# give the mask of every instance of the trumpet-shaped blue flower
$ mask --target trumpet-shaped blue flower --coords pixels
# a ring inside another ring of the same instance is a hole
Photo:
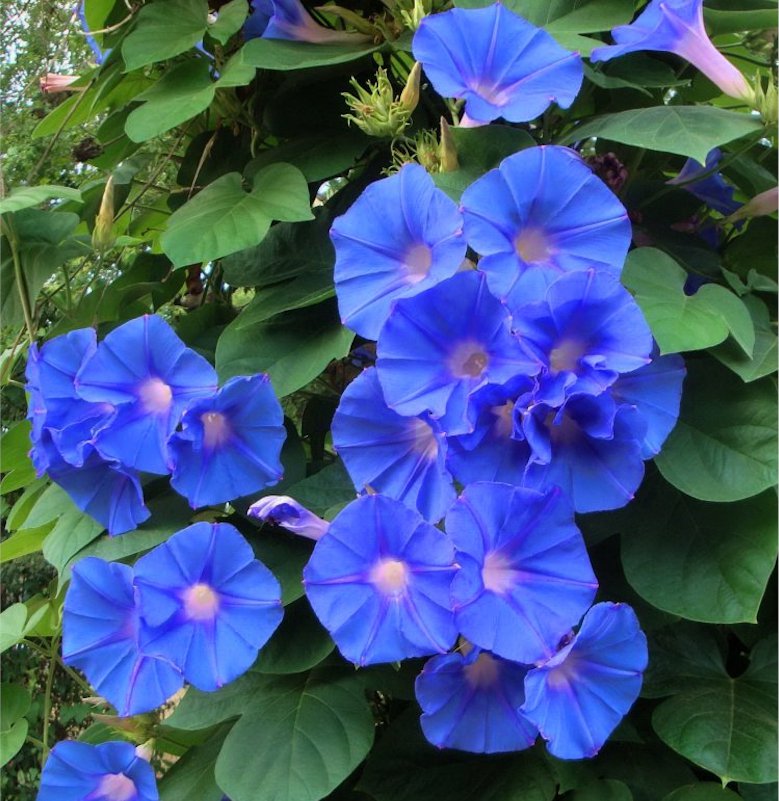
[[[590,57],[593,62],[604,61],[629,53],[639,51],[672,52],[686,59],[703,73],[726,94],[736,98],[748,101],[752,99],[752,92],[744,76],[716,48],[705,31],[703,16],[703,0],[653,0],[631,24],[616,27],[611,32],[616,44],[594,49]]]
[[[75,382],[78,395],[88,401],[113,404],[116,408],[114,419],[95,435],[95,447],[104,458],[120,462],[124,466],[155,473],[167,473],[169,469],[168,439],[177,427],[184,409],[192,400],[213,394],[216,389],[216,374],[208,362],[185,345],[160,316],[146,315],[123,324],[108,334],[88,361],[81,367]]]
[[[353,381],[343,394],[332,424],[333,445],[341,457],[357,489],[362,491],[369,487],[376,492],[401,501],[420,512],[427,521],[435,523],[441,519],[455,498],[452,479],[445,466],[446,442],[435,423],[418,417],[403,417],[386,406],[375,368],[370,368]]]
[[[470,641],[505,658],[528,664],[552,657],[561,639],[579,619],[592,602],[598,587],[581,534],[574,522],[571,504],[558,488],[541,493],[504,484],[482,482],[469,485],[446,516],[446,530],[454,543],[456,560],[460,567],[452,582],[451,595],[458,630]]]
[[[260,37],[264,38],[281,39],[315,43],[348,43],[368,41],[369,37],[364,34],[333,30],[322,26],[315,22],[298,0],[251,0],[252,12],[244,25],[243,35],[246,40]]]
[[[214,691],[244,673],[256,660],[258,652],[279,625],[283,616],[280,585],[268,568],[255,558],[250,545],[231,524],[200,522],[179,531],[163,544],[139,559],[135,566],[135,581],[139,598],[139,610],[143,621],[142,642],[146,652],[164,657],[180,667],[186,680],[202,691]]]
[[[544,366],[535,399],[556,406],[561,405],[570,394],[598,394],[613,383],[621,373],[631,372],[649,363],[653,344],[652,334],[640,308],[614,275],[591,270],[562,274],[547,288],[542,300],[534,302],[534,295],[526,296],[527,302],[512,308],[515,333],[539,356]]]
[[[514,408],[530,402],[535,383],[532,379],[521,376],[502,386],[488,385],[473,395],[473,406],[479,411],[475,418],[474,430],[468,434],[447,437],[447,466],[455,478],[464,485],[480,481],[494,481],[517,485],[522,485],[527,459],[528,448],[524,440],[514,439],[515,417]]]
[[[273,485],[284,476],[279,454],[287,434],[283,424],[283,412],[267,375],[260,374],[250,377],[236,377],[229,380],[214,396],[193,402],[182,416],[181,429],[173,435],[169,443],[172,466],[171,484],[175,490],[186,497],[193,508],[228,501]]]
[[[741,205],[734,198],[734,188],[726,182],[721,173],[715,172],[700,178],[696,178],[715,169],[721,160],[722,154],[718,147],[709,152],[704,165],[693,159],[688,159],[677,176],[666,182],[671,185],[683,184],[682,188],[691,193],[710,208],[715,210],[726,216],[733,214]]]
[[[683,358],[677,354],[659,356],[655,353],[655,357],[649,365],[622,376],[618,380],[611,388],[611,395],[616,401],[635,407],[647,427],[640,442],[642,459],[649,459],[657,454],[678,420],[683,383],[686,373]]]
[[[467,188],[461,199],[466,237],[470,245],[480,254],[479,269],[487,274],[491,291],[500,298],[521,302],[524,294],[524,285],[548,284],[561,273],[591,269],[619,275],[631,241],[632,233],[626,210],[617,198],[573,150],[556,145],[530,148],[510,156]]]
[[[124,469],[120,464],[104,460],[93,449],[78,468],[57,457],[52,447],[48,471],[49,477],[66,491],[78,508],[85,512],[106,527],[110,535],[115,536],[132,530],[149,518],[151,513],[144,503],[143,492],[137,471]]]
[[[63,741],[56,744],[51,751],[42,771],[37,801],[159,801],[154,770],[148,761],[137,755],[135,746],[127,742],[106,742],[96,745],[74,741]]]
[[[251,517],[282,527],[295,534],[314,540],[319,540],[328,531],[330,524],[307,509],[289,496],[265,496],[250,506],[247,513]]]
[[[587,612],[577,634],[546,663],[528,672],[525,681],[526,701],[519,710],[538,727],[552,754],[560,759],[579,759],[595,755],[638,697],[648,659],[646,638],[632,609],[625,604],[599,603]]]
[[[95,690],[114,705],[121,716],[140,714],[157,708],[182,687],[183,678],[178,668],[169,660],[151,656],[142,650],[139,639],[141,625],[133,584],[133,570],[126,565],[108,562],[94,557],[86,557],[75,564],[72,571],[72,579],[64,601],[62,648],[63,661],[82,670]]]
[[[459,268],[465,256],[466,244],[462,234],[462,217],[454,202],[436,187],[427,172],[419,165],[407,164],[397,174],[371,184],[345,214],[336,219],[331,228],[330,235],[336,250],[335,281],[342,321],[363,337],[376,340],[394,299],[414,295],[453,275]]]
[[[524,684],[527,667],[500,658],[474,647],[466,656],[457,653],[435,656],[426,663],[415,684],[415,693],[422,709],[421,726],[426,737],[433,745],[479,753],[494,753],[523,750],[534,744],[538,734],[537,728],[518,710],[525,701]]]
[[[506,308],[490,293],[484,276],[474,271],[460,273],[417,296],[397,301],[383,329],[378,344],[377,371],[387,405],[401,415],[414,416],[429,412],[447,435],[464,433],[473,429],[471,401],[472,394],[487,384],[503,384],[518,375],[534,375],[540,370],[540,363],[529,354],[512,332],[510,316]]]
[[[599,511],[620,508],[631,500],[644,475],[643,445],[647,432],[647,422],[634,405],[617,403],[609,390],[598,396],[578,395],[569,398],[560,409],[543,403],[534,404],[524,411],[514,410],[521,419],[521,431],[528,443],[527,462],[522,485],[544,491],[556,485],[567,494],[577,512]]]
[[[481,9],[455,9],[423,18],[413,40],[413,56],[422,63],[426,74],[438,93],[445,97],[465,98],[465,113],[472,122],[485,123],[500,117],[512,122],[524,122],[537,118],[554,101],[562,108],[568,108],[578,94],[583,78],[583,68],[579,54],[564,49],[548,34],[507,9],[500,2]]]
[[[406,658],[446,652],[454,643],[457,634],[449,601],[449,587],[455,568],[453,546],[446,535],[425,521],[418,513],[399,502],[379,495],[360,497],[347,506],[331,523],[328,533],[319,540],[304,571],[306,593],[317,616],[330,633],[344,657],[359,665],[397,661]]]

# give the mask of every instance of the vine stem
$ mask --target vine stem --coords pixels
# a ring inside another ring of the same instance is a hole
[[[57,653],[59,646],[60,636],[58,635],[53,638],[49,652],[49,664],[44,697],[43,714],[43,724],[41,741],[43,748],[41,764],[42,769],[46,761],[50,750],[48,744],[48,736],[51,714],[51,705],[54,675],[57,662]]]
[[[11,252],[14,269],[15,281],[21,304],[26,327],[30,343],[35,341],[35,329],[25,280],[20,261],[18,249],[18,240],[10,218],[3,221],[3,228],[7,238]]]

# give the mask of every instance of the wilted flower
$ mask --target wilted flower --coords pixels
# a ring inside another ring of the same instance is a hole
[[[688,159],[679,173],[676,177],[666,182],[671,185],[681,184],[684,189],[692,194],[711,208],[726,216],[733,213],[740,205],[733,198],[734,188],[727,183],[719,172],[713,172],[721,160],[722,154],[718,147],[709,152],[704,166],[693,159]],[[700,178],[696,177],[706,173],[712,173]]]

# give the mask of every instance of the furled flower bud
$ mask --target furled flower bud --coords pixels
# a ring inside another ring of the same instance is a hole
[[[114,214],[114,181],[113,176],[110,176],[105,187],[99,211],[96,217],[92,237],[92,244],[95,249],[102,252],[109,249],[113,246],[115,239],[113,232]]]
[[[40,78],[39,85],[42,92],[49,94],[58,93],[68,91],[83,91],[85,87],[75,87],[71,85],[80,80],[80,76],[76,75],[61,75],[53,73],[47,73],[44,77]]]
[[[354,77],[349,81],[357,94],[342,93],[352,114],[343,115],[349,122],[353,123],[370,136],[385,137],[396,137],[407,127],[412,111],[402,101],[395,99],[393,88],[385,69],[378,68],[376,82],[369,82],[367,88],[361,86]]]
[[[422,20],[431,13],[432,8],[432,4],[431,0],[414,0],[410,8],[406,8],[404,4],[398,8],[399,16],[405,27],[415,31],[419,26]]]
[[[289,496],[266,496],[251,505],[248,511],[248,516],[280,526],[296,534],[318,541],[329,529],[329,523],[315,515]]]
[[[419,102],[420,92],[421,64],[416,61],[410,72],[405,86],[400,96],[400,105],[411,113],[415,110]]]
[[[777,87],[772,77],[769,79],[767,87],[765,89],[762,83],[758,76],[753,86],[753,106],[760,114],[762,119],[766,124],[775,126],[779,118],[779,112],[777,100]]]
[[[449,172],[458,169],[459,165],[457,150],[450,127],[446,120],[442,117],[440,121],[440,170],[443,172]]]
[[[754,197],[726,219],[726,222],[733,223],[748,218],[769,215],[775,213],[779,206],[779,187],[774,187],[759,194]]]

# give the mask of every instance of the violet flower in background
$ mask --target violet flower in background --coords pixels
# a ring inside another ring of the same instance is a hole
[[[412,48],[415,59],[422,63],[426,75],[440,96],[465,99],[466,124],[484,124],[501,117],[511,122],[524,122],[537,118],[554,101],[562,108],[569,108],[579,92],[583,78],[583,67],[579,54],[564,49],[548,34],[507,9],[499,2],[478,10],[457,8],[423,18],[414,36]]]
[[[318,540],[327,533],[330,524],[304,507],[291,497],[285,496],[265,496],[251,505],[247,511],[248,516],[284,528],[292,533],[314,540]]]
[[[527,149],[508,157],[466,189],[461,198],[466,237],[470,245],[482,255],[477,268],[486,273],[490,289],[499,298],[521,303],[526,290],[536,291],[564,272],[592,269],[620,275],[631,240],[632,232],[627,212],[618,199],[590,169],[574,151],[560,146],[541,146]]]
[[[560,640],[580,618],[593,601],[598,586],[581,533],[574,522],[573,509],[568,499],[556,488],[541,493],[504,484],[481,482],[468,485],[446,517],[446,530],[455,545],[455,560],[460,566],[452,581],[451,596],[457,628],[469,641],[502,657],[526,664],[535,663],[553,657]]]
[[[580,759],[595,756],[638,697],[648,660],[647,641],[633,610],[625,604],[599,603],[587,612],[576,635],[553,657],[543,665],[529,671],[525,679],[525,701],[519,711],[536,725],[547,742],[550,753],[561,759]]]
[[[211,397],[200,399],[188,406],[181,419],[181,430],[173,434],[169,442],[172,471],[171,484],[175,490],[186,497],[193,508],[229,501],[278,483],[284,475],[280,455],[286,437],[281,406],[265,373],[249,377],[236,377],[231,379]]]
[[[154,770],[148,761],[137,755],[135,746],[129,742],[113,741],[94,745],[84,742],[66,740],[58,743],[51,750],[42,771],[37,801],[158,801],[159,797]]]
[[[400,502],[378,495],[360,497],[347,506],[331,523],[328,533],[319,540],[303,573],[307,596],[320,622],[327,628],[344,657],[360,666],[446,652],[454,643],[457,635],[449,600],[449,587],[455,568],[453,547],[448,537]]]
[[[86,556],[73,565],[71,582],[64,601],[63,614],[62,656],[64,663],[81,669],[95,690],[113,704],[120,716],[134,715],[156,709],[183,686],[183,677],[179,669],[169,659],[150,656],[141,649],[139,639],[141,623],[133,583],[133,570],[128,566]]]
[[[326,28],[318,24],[306,11],[300,0],[251,0],[252,11],[243,27],[243,35],[245,40],[256,38],[282,39],[313,43],[354,43],[370,41],[370,37],[362,33],[342,31]]]
[[[342,323],[368,339],[377,339],[394,299],[415,295],[456,273],[465,257],[466,244],[462,234],[462,217],[455,203],[436,186],[429,174],[418,164],[406,164],[398,173],[369,185],[345,214],[336,219],[329,232],[337,253],[334,275]]]
[[[381,332],[377,348],[377,371],[387,404],[399,414],[413,416],[429,412],[447,435],[466,433],[474,427],[470,418],[471,395],[486,384],[503,384],[518,375],[536,375],[541,365],[512,334],[510,316],[506,308],[489,292],[484,275],[473,270],[458,274],[415,297],[398,300]]]
[[[202,691],[214,691],[244,673],[255,661],[259,651],[280,624],[283,616],[280,585],[270,570],[255,557],[250,545],[231,524],[200,522],[185,528],[136,562],[135,573],[139,612],[142,620],[141,641],[145,652],[168,660],[180,668],[186,680]]]
[[[358,491],[371,490],[398,500],[419,511],[426,520],[435,524],[440,520],[456,497],[451,476],[445,466],[446,440],[434,422],[423,418],[401,416],[386,406],[375,368],[370,368],[355,379],[344,392],[332,423],[333,446],[341,458]]]
[[[76,377],[77,394],[85,400],[114,404],[117,416],[95,437],[95,447],[104,458],[116,460],[125,466],[163,475],[169,471],[168,440],[175,430],[187,405],[193,400],[211,395],[216,391],[216,373],[205,359],[187,347],[164,320],[156,315],[147,315],[129,321],[114,329],[102,340],[93,356],[84,364]]]
[[[528,668],[473,647],[467,654],[453,653],[433,657],[425,665],[415,682],[415,695],[422,709],[421,726],[428,741],[439,748],[450,748],[479,753],[495,753],[524,750],[534,743],[538,735],[537,728],[519,710],[525,700],[524,683]]]
[[[83,0],[78,5],[76,11],[83,32],[87,34],[85,38],[88,45],[92,51],[95,59],[95,64],[101,65],[112,50],[103,51],[95,39],[90,33],[90,29],[86,19],[85,4]]]
[[[721,173],[716,172],[696,180],[696,176],[706,173],[716,168],[722,158],[722,154],[719,148],[715,148],[707,154],[705,166],[691,158],[687,160],[678,175],[666,182],[670,185],[682,184],[681,188],[691,193],[710,208],[717,211],[725,216],[732,214],[741,205],[733,199],[735,189],[725,181]]]
[[[726,94],[749,103],[754,99],[754,94],[743,74],[719,52],[706,33],[703,17],[703,0],[652,0],[631,24],[616,27],[611,32],[616,44],[594,49],[590,57],[592,62],[606,61],[628,53],[640,51],[655,51],[675,53],[690,62]]]

